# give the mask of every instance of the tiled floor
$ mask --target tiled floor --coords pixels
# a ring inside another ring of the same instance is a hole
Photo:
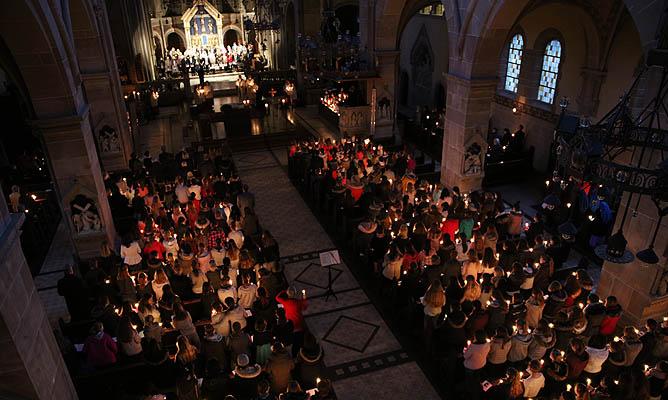
[[[73,250],[65,224],[62,221],[57,231],[39,275],[34,277],[34,283],[45,309],[47,315],[52,326],[55,326],[59,318],[69,319],[69,314],[63,297],[58,295],[56,287],[58,280],[63,277],[64,271],[67,267],[73,264]]]
[[[306,324],[321,342],[325,355],[324,361],[328,374],[332,378],[339,398],[347,399],[391,398],[396,399],[439,399],[438,395],[422,371],[401,346],[346,265],[340,264],[332,267],[332,286],[337,298],[325,298],[328,281],[328,270],[320,265],[318,252],[334,248],[334,244],[291,183],[282,167],[287,163],[284,149],[234,154],[241,178],[250,186],[256,197],[256,211],[264,228],[270,230],[279,243],[286,276],[291,284],[299,290],[304,289],[310,301],[305,314]]]

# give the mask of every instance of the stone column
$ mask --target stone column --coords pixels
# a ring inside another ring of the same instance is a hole
[[[538,87],[540,79],[543,57],[543,52],[537,50],[525,48],[522,54],[522,60],[518,88],[518,100],[520,103],[527,104],[534,100],[536,100]],[[503,83],[505,86],[505,81]]]
[[[88,108],[79,115],[57,118],[36,120],[35,124],[42,137],[50,163],[51,175],[54,181],[65,220],[70,230],[76,250],[80,258],[85,259],[99,255],[100,244],[102,240],[106,239],[113,245],[115,237],[115,230],[108,202],[95,143],[91,129]],[[99,230],[94,229],[79,231],[74,224],[72,216],[71,202],[78,195],[83,195],[90,199],[94,202],[101,225]]]
[[[71,9],[74,41],[77,49],[77,58],[87,99],[90,105],[92,130],[97,141],[103,167],[108,171],[126,170],[132,148],[127,119],[122,101],[123,101],[112,38],[105,6],[94,4],[95,19],[93,21],[82,7]]]
[[[3,359],[0,363],[0,393],[9,398],[52,399],[77,399],[77,395],[64,362],[39,296],[37,292],[20,244],[20,227],[25,217],[21,214],[9,214],[4,195],[0,188],[0,350]]]
[[[599,96],[602,84],[607,74],[607,72],[603,70],[588,68],[584,67],[581,72],[583,79],[579,94],[576,100],[577,107],[580,114],[589,118],[597,114],[599,102]]]
[[[441,182],[448,187],[457,186],[463,191],[480,189],[484,175],[484,162],[486,146],[485,136],[488,129],[491,107],[497,83],[497,79],[472,79],[462,78],[452,74],[447,74],[447,97],[441,167]],[[466,149],[476,142],[482,150],[480,157],[480,166],[475,173],[464,171]]]
[[[659,257],[659,263],[649,265],[640,261],[637,257],[631,262],[627,264],[618,264],[605,261],[602,269],[597,292],[603,299],[609,295],[615,295],[624,310],[623,320],[630,322],[640,322],[652,317],[659,320],[668,313],[668,294],[664,274],[667,267],[667,261],[666,257],[668,238],[668,218],[664,218],[658,232],[654,250]],[[646,195],[641,201],[636,213],[629,212],[623,231],[628,242],[627,249],[634,254],[648,247],[658,223],[658,217],[656,207]],[[617,232],[622,216],[618,216],[618,220],[612,232]],[[626,204],[628,193],[621,200],[622,205]],[[637,194],[632,201],[632,207],[636,204]],[[622,206],[619,212],[623,212]]]
[[[385,98],[389,99],[390,103],[390,110],[377,109],[376,118],[375,137],[380,138],[385,138],[394,135],[396,126],[395,122],[396,112],[396,94],[397,64],[400,51],[392,49],[393,50],[376,50],[375,53],[377,65],[376,67],[378,75],[380,78],[374,81],[376,88],[376,104],[371,104],[371,87],[367,87],[367,97],[370,107],[378,107],[377,103]]]

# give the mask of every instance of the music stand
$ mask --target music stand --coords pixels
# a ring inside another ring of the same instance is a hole
[[[325,293],[325,301],[328,301],[329,297],[332,296],[338,301],[338,299],[332,287],[332,266],[340,264],[340,258],[338,250],[330,250],[319,254],[320,262],[321,266],[328,268],[328,282],[327,289]]]

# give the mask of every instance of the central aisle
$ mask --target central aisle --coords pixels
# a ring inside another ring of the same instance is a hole
[[[332,268],[333,288],[338,298],[326,302],[323,297],[327,284],[327,270],[319,265],[318,252],[335,248],[334,244],[291,183],[284,169],[287,163],[284,148],[273,152],[268,150],[234,154],[234,158],[242,180],[249,185],[256,198],[256,210],[264,229],[268,229],[278,241],[288,281],[298,289],[305,289],[310,301],[305,316],[308,327],[321,342],[325,355],[324,360],[328,376],[333,380],[338,398],[347,400],[376,398],[407,399],[439,399],[438,395],[418,365],[403,349],[346,265],[340,264]]]

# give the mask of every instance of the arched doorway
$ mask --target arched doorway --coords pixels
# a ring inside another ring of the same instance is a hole
[[[356,36],[359,31],[359,7],[356,5],[346,5],[339,7],[335,10],[335,14],[336,18],[340,21],[340,32],[343,34],[348,34],[352,36]]]
[[[400,95],[405,102],[400,104],[407,106],[407,110],[415,110],[416,105],[425,106],[430,109],[441,108],[445,101],[445,94],[442,95],[443,99],[440,103],[436,101],[440,95],[436,92],[442,76],[448,71],[449,56],[448,41],[442,39],[448,35],[447,22],[442,4],[438,3],[425,6],[418,9],[407,10],[406,21],[399,32],[400,63],[400,71],[408,76],[404,77],[399,73]]]
[[[167,37],[167,49],[170,50],[173,48],[176,49],[183,51],[185,50],[185,45],[183,39],[179,34],[175,32],[171,32]]]
[[[234,29],[230,29],[225,32],[223,39],[223,42],[225,47],[234,45],[235,43],[240,45],[241,41],[238,32]]]

